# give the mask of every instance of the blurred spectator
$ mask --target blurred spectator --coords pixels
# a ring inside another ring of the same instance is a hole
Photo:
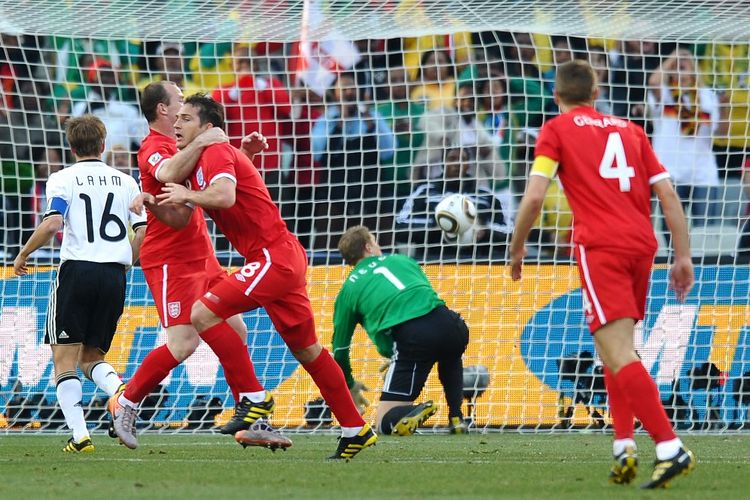
[[[695,227],[707,224],[711,212],[711,188],[719,185],[717,163],[712,150],[712,136],[726,133],[726,122],[720,123],[719,104],[716,94],[704,86],[698,73],[692,54],[684,49],[677,49],[668,56],[649,78],[648,104],[653,125],[653,147],[659,159],[668,170],[685,208],[686,214]]]
[[[471,62],[472,34],[468,32],[459,32],[448,35],[428,35],[417,37],[407,37],[402,39],[402,44],[399,48],[403,55],[401,63],[407,69],[410,79],[420,82],[419,77],[420,66],[426,52],[436,50],[444,50],[452,57],[456,65],[460,67],[467,65]]]
[[[329,184],[328,205],[319,216],[316,228],[322,238],[329,237],[324,247],[336,249],[339,236],[350,226],[358,224],[367,225],[380,235],[381,243],[388,246],[392,240],[392,207],[393,184],[386,181],[381,165],[390,163],[394,155],[395,137],[387,122],[361,98],[356,83],[356,76],[349,71],[339,75],[333,89],[332,103],[328,107],[325,114],[315,122],[312,132],[312,143],[315,160],[320,162],[324,170],[324,179]]]
[[[512,113],[519,117],[519,125],[524,129],[535,129],[541,126],[544,119],[544,111],[553,104],[552,96],[545,87],[536,60],[536,51],[533,38],[529,33],[512,33],[513,43],[503,46],[506,63],[506,73]]]
[[[706,77],[706,84],[718,90],[722,107],[727,108],[728,132],[727,136],[718,136],[714,138],[714,148],[721,177],[737,178],[744,175],[742,166],[750,147],[750,43],[737,43],[735,44],[710,44],[704,48],[704,56],[700,62],[703,72]]]
[[[645,128],[646,89],[650,73],[659,66],[659,59],[657,51],[657,46],[654,42],[638,40],[628,40],[618,43],[619,47],[609,53],[610,67],[611,96],[613,103],[613,114],[628,119]]]
[[[224,105],[225,111],[227,133],[233,146],[239,147],[243,137],[257,130],[268,139],[268,148],[263,154],[256,156],[254,163],[261,173],[274,201],[280,203],[282,141],[291,142],[291,98],[283,83],[275,78],[256,75],[250,46],[239,43],[234,50],[236,79],[231,85],[214,90],[213,97]]]
[[[214,89],[231,85],[236,80],[235,67],[235,63],[233,57],[233,44],[230,42],[223,42],[219,43],[201,43],[197,51],[190,59],[188,65],[191,75],[191,79],[195,87],[203,91],[209,92]]]
[[[502,75],[493,72],[488,79],[484,80],[481,93],[485,115],[484,126],[491,136],[493,141],[499,152],[501,160],[509,167],[511,159],[512,118],[509,111],[506,81]]]
[[[35,67],[40,64],[41,58],[38,46],[38,41],[35,37],[28,35],[22,35],[18,32],[6,32],[0,33],[0,86],[5,91],[6,107],[19,107],[19,103],[14,101],[13,91],[17,86],[18,80],[31,78],[34,74]]]
[[[454,108],[456,91],[455,74],[455,68],[451,59],[447,52],[442,50],[427,50],[422,56],[414,87],[411,93],[411,99],[416,102],[421,103],[429,110],[449,109]]]
[[[292,90],[292,136],[293,140],[292,159],[290,168],[288,184],[284,187],[282,214],[290,229],[300,240],[303,246],[308,249],[312,248],[313,223],[316,206],[320,204],[323,196],[327,195],[326,190],[320,190],[321,174],[319,162],[313,160],[311,141],[311,133],[313,125],[324,113],[323,99],[306,86]]]
[[[107,129],[106,150],[112,149],[114,145],[119,145],[126,149],[137,150],[143,137],[148,133],[148,125],[135,104],[124,102],[120,99],[121,94],[118,90],[120,84],[112,64],[104,59],[96,59],[88,69],[85,76],[90,86],[85,101],[79,102],[74,105],[71,113],[74,117],[90,113],[100,118],[104,123]]]
[[[473,82],[464,82],[459,88],[457,101],[458,109],[447,110],[439,109],[425,113],[422,124],[426,134],[425,146],[417,157],[416,165],[427,165],[428,171],[423,174],[419,174],[416,178],[434,178],[443,175],[444,149],[451,147],[460,147],[467,151],[470,157],[470,173],[476,180],[477,185],[486,188],[502,188],[507,186],[506,167],[501,158],[497,143],[478,116],[478,102]]]
[[[186,77],[184,54],[184,47],[182,43],[164,42],[157,45],[154,55],[150,57],[151,65],[150,63],[151,71],[138,82],[137,86],[141,91],[151,82],[164,80],[173,82],[179,86],[184,95],[188,96],[203,90]]]
[[[6,94],[4,90],[0,91],[0,184],[2,219],[0,226],[5,253],[12,258],[18,252],[21,244],[35,227],[32,213],[34,173],[32,163],[32,152],[36,146],[44,146],[49,143],[56,144],[60,137],[56,130],[57,123],[52,115],[41,113],[38,92],[43,88],[42,84],[37,85],[30,79],[14,82],[13,99],[5,99]],[[6,102],[15,103],[17,107],[13,108],[4,106]]]
[[[105,155],[104,163],[118,170],[127,175],[135,177],[135,173],[139,171],[135,167],[136,162],[133,153],[119,144],[112,147]]]
[[[553,63],[548,70],[544,72],[542,76],[545,88],[551,96],[554,90],[556,70],[557,66],[573,60],[573,52],[568,36],[552,36],[552,45]]]
[[[412,256],[419,260],[426,260],[430,255],[445,258],[457,257],[458,248],[445,245],[444,234],[437,224],[434,214],[436,205],[445,197],[451,194],[460,193],[466,194],[477,207],[477,226],[474,235],[467,236],[473,243],[464,247],[464,256],[503,259],[508,238],[512,230],[503,200],[493,191],[477,185],[475,179],[470,174],[472,164],[468,150],[457,148],[444,149],[444,178],[426,181],[416,185],[398,213],[396,219],[396,236],[397,242],[409,245]]]
[[[416,156],[424,141],[424,134],[421,128],[421,119],[425,109],[423,104],[410,100],[409,93],[406,68],[399,66],[391,68],[388,75],[387,86],[389,90],[389,99],[378,107],[378,113],[388,124],[395,133],[396,141],[396,151],[392,164],[393,168],[384,168],[385,179],[395,183],[395,191],[398,199],[409,194],[411,190],[412,167],[415,161]]]
[[[598,82],[599,94],[594,104],[596,110],[603,114],[611,115],[614,114],[614,107],[611,97],[609,79],[609,58],[603,47],[596,45],[589,46],[589,61],[596,73],[598,78]]]

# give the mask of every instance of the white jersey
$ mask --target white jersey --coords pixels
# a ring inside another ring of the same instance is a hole
[[[132,265],[132,250],[129,237],[128,226],[136,228],[146,223],[146,216],[134,214],[128,210],[130,203],[141,191],[133,178],[97,160],[84,160],[51,175],[47,181],[46,192],[48,203],[45,217],[56,214],[62,215],[64,219],[64,230],[61,251],[61,262],[69,260]]]

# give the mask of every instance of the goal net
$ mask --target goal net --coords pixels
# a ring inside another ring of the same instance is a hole
[[[571,214],[562,188],[554,181],[530,237],[524,278],[519,284],[509,279],[505,252],[541,125],[559,112],[553,98],[555,66],[573,58],[589,60],[600,78],[596,109],[643,125],[675,183],[688,216],[698,282],[684,305],[668,289],[669,236],[658,208],[652,217],[659,245],[645,318],[635,329],[640,359],[658,383],[663,402],[676,427],[698,431],[744,428],[750,401],[750,329],[746,179],[750,110],[750,14],[743,1],[640,1],[382,0],[50,1],[0,1],[0,260],[0,432],[66,430],[56,397],[50,348],[43,343],[48,296],[59,259],[60,236],[31,256],[32,272],[24,278],[14,277],[13,260],[45,212],[45,179],[73,161],[62,129],[67,118],[89,112],[99,116],[108,127],[105,162],[138,178],[136,153],[148,127],[138,105],[139,92],[152,80],[178,82],[186,95],[205,91],[225,103],[229,139],[237,146],[244,135],[258,130],[268,138],[269,149],[255,160],[286,222],[307,249],[310,259],[308,286],[321,343],[330,347],[334,299],[349,272],[336,249],[339,236],[349,226],[363,222],[375,232],[386,251],[403,253],[418,259],[440,296],[466,319],[472,336],[464,357],[465,413],[475,429],[576,429],[610,424],[601,366],[585,323],[579,278],[571,254]],[[234,404],[219,363],[203,343],[195,353],[167,377],[142,405],[141,426],[166,432],[212,429],[230,416]],[[286,429],[336,426],[311,380],[284,345],[264,310],[245,313],[251,354],[258,376],[277,401],[273,423]],[[129,271],[126,307],[107,359],[127,382],[148,352],[167,340],[142,271],[137,265]],[[434,218],[435,205],[447,194],[466,193],[479,210],[475,227],[459,242],[443,235]],[[381,359],[362,330],[356,330],[351,348],[354,377],[370,388],[366,417],[372,420],[382,384]],[[90,427],[106,427],[106,394],[84,379],[83,404]],[[427,424],[445,430],[448,414],[436,372],[431,374],[419,400],[436,400],[441,410]],[[208,220],[217,255],[229,269],[242,265],[242,259]]]

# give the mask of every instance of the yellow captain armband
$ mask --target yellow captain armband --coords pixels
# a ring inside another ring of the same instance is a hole
[[[530,173],[530,175],[537,175],[545,177],[552,180],[556,175],[559,163],[551,158],[541,155],[536,157],[532,166]]]

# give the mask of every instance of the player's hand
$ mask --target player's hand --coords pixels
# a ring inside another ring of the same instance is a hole
[[[19,253],[19,254],[15,259],[13,264],[14,270],[15,275],[19,276],[23,276],[28,274],[27,257]]]
[[[150,193],[146,193],[144,192],[137,196],[131,203],[128,209],[133,213],[140,215],[143,213],[144,206],[156,204],[156,198]]]
[[[517,281],[521,279],[522,275],[522,269],[523,259],[527,256],[527,251],[524,245],[520,250],[516,251],[511,251],[511,276],[512,280]]]
[[[379,368],[378,370],[380,373],[384,373],[385,372],[390,368],[392,361],[389,357]]]
[[[683,257],[685,258],[676,259],[670,270],[670,288],[675,291],[678,301],[683,302],[689,293],[694,283],[694,273],[692,261],[689,257]]]
[[[354,402],[357,407],[360,414],[364,414],[365,409],[370,405],[369,400],[362,393],[369,390],[362,382],[356,381],[350,389],[351,396]]]
[[[267,137],[256,131],[243,137],[240,148],[246,156],[251,157],[268,149]]]
[[[156,196],[158,200],[158,205],[164,205],[170,203],[185,204],[189,202],[189,196],[190,192],[184,185],[173,183],[166,183],[162,188],[162,193]]]
[[[215,127],[211,127],[196,137],[195,140],[200,147],[206,147],[213,144],[218,144],[225,143],[229,142],[229,139],[225,133],[221,128]]]

